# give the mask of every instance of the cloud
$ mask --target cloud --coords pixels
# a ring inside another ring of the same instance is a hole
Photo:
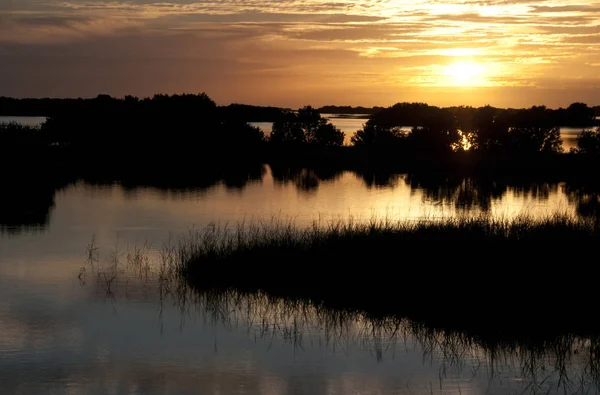
[[[532,10],[535,13],[592,13],[592,14],[600,12],[600,6],[582,5],[554,5],[552,6],[534,6]]]
[[[486,84],[499,87],[511,86],[583,89],[578,80],[594,85],[600,78],[595,66],[600,62],[600,3],[592,0],[575,0],[558,3],[549,0],[431,1],[394,1],[362,0],[354,2],[321,2],[314,0],[286,0],[275,2],[260,0],[132,0],[128,1],[50,0],[22,0],[10,3],[0,0],[0,7],[11,7],[10,13],[0,12],[0,57],[5,73],[0,78],[2,88],[14,95],[34,95],[38,92],[74,95],[82,91],[92,95],[100,90],[118,93],[147,94],[157,91],[215,90],[220,101],[242,96],[249,99],[282,101],[284,97],[321,97],[325,92],[364,92],[370,85],[370,93],[401,87],[436,88],[439,70],[454,62],[473,62],[485,66],[488,73]],[[16,84],[27,79],[36,83]]]

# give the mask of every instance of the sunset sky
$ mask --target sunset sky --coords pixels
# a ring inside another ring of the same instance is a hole
[[[335,1],[297,0],[268,1],[264,0],[128,0],[0,0],[0,96],[33,97],[95,96],[100,93],[146,96],[156,93],[205,92],[220,104],[235,102],[296,107],[302,105],[389,105],[401,101],[422,101],[437,105],[491,105],[519,107],[542,104],[552,107],[565,106],[574,101],[584,101],[591,105],[600,105],[600,2],[592,0],[557,1],[523,0],[462,1],[382,0]]]

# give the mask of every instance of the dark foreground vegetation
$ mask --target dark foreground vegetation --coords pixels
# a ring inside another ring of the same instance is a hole
[[[362,222],[342,221],[301,230],[290,223],[275,222],[264,225],[244,226],[229,231],[225,228],[212,227],[191,236],[181,250],[181,274],[196,289],[229,288],[247,292],[261,291],[273,296],[305,299],[334,308],[365,311],[374,316],[404,316],[438,327],[445,327],[488,336],[514,336],[533,337],[566,333],[600,333],[600,323],[591,312],[597,303],[596,278],[590,274],[595,268],[594,258],[600,238],[600,227],[597,222],[576,220],[559,215],[539,220],[524,217],[513,221],[484,218],[472,218],[398,223],[384,220]]]
[[[440,388],[449,368],[472,370],[474,379],[480,368],[484,380],[514,376],[523,382],[522,393],[583,393],[600,390],[600,326],[593,312],[597,301],[594,262],[584,255],[594,249],[600,236],[598,224],[557,215],[538,220],[523,217],[514,221],[474,219],[405,223],[386,221],[316,223],[311,229],[300,229],[285,221],[241,225],[231,229],[215,226],[191,233],[178,244],[166,243],[154,265],[147,250],[135,246],[127,251],[117,250],[105,255],[112,265],[99,264],[99,252],[93,241],[87,248],[91,267],[81,269],[80,280],[97,279],[96,292],[105,298],[121,299],[123,295],[134,294],[135,280],[118,278],[126,271],[118,263],[119,256],[127,260],[126,267],[142,280],[143,294],[147,297],[148,283],[157,284],[157,297],[161,310],[172,303],[188,318],[194,311],[231,328],[271,340],[275,334],[290,342],[302,353],[303,337],[314,343],[314,335],[326,337],[321,344],[346,344],[356,340],[373,349],[376,358],[395,358],[385,353],[397,345],[414,351],[415,343],[424,354],[423,364],[435,359],[441,363]]]

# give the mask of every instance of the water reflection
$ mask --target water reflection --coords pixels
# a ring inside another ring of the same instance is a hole
[[[284,364],[288,357],[298,363],[296,373],[282,377],[275,371],[256,371],[266,364],[265,359],[247,360],[248,356],[241,356],[240,364],[229,362],[224,372],[217,366],[197,366],[199,371],[218,371],[221,378],[214,377],[213,385],[231,385],[223,382],[236,379],[237,371],[243,378],[250,370],[260,382],[265,374],[280,383],[275,393],[299,393],[324,394],[340,390],[344,393],[365,390],[387,393],[399,390],[420,393],[594,393],[600,389],[600,338],[593,336],[584,337],[566,334],[551,337],[513,338],[509,336],[480,334],[447,327],[436,327],[402,317],[374,317],[368,311],[338,310],[307,300],[294,298],[286,299],[259,292],[248,293],[233,290],[189,289],[166,269],[165,259],[170,260],[167,246],[153,266],[146,259],[148,251],[136,249],[127,253],[127,272],[118,270],[110,261],[107,268],[108,277],[98,274],[92,266],[87,274],[93,280],[85,285],[92,296],[111,303],[116,310],[128,303],[141,301],[154,303],[159,310],[156,330],[162,332],[174,317],[165,313],[174,306],[182,329],[199,322],[215,336],[213,351],[217,355],[224,343],[217,341],[217,334],[239,345],[249,338],[260,350],[266,350],[265,358]],[[265,387],[249,385],[245,393],[263,393]],[[113,275],[124,277],[108,281]],[[333,367],[327,361],[342,365]]]
[[[306,192],[316,191],[322,182],[332,182],[341,178],[343,174],[342,170],[325,167],[319,168],[305,168],[301,166],[295,166],[295,167],[287,165],[281,166],[282,165],[271,164],[270,167],[272,177],[276,184],[281,186],[294,185],[299,191]]]
[[[144,172],[136,171],[132,173],[121,172],[117,175],[103,172],[79,179],[88,184],[99,186],[119,185],[127,193],[133,196],[136,190],[143,188],[152,189],[158,192],[172,194],[203,191],[223,184],[228,190],[242,190],[250,183],[262,181],[266,173],[265,165],[258,163],[247,163],[241,166],[229,166],[225,165],[212,169],[179,169],[168,168],[161,171],[156,169],[150,169]]]
[[[86,194],[93,190],[119,192],[103,196],[106,200],[105,211],[116,205],[121,197],[145,205],[150,196],[158,196],[162,199],[177,202],[181,210],[191,210],[195,201],[202,202],[202,207],[213,206],[211,217],[205,220],[241,220],[247,215],[264,215],[268,217],[278,214],[313,219],[318,215],[333,216],[384,214],[391,206],[397,219],[468,214],[510,216],[526,213],[530,215],[545,215],[557,211],[571,213],[587,218],[599,216],[598,203],[600,189],[591,181],[552,179],[548,180],[531,177],[479,177],[437,173],[417,172],[400,174],[380,171],[346,171],[329,167],[307,168],[301,166],[253,164],[240,168],[225,168],[218,171],[146,172],[116,177],[103,173],[65,180],[47,176],[3,177],[3,192],[0,196],[0,234],[16,234],[22,232],[35,232],[48,228],[56,203],[57,191],[72,204],[85,204]]]
[[[93,191],[85,184],[76,184],[55,195],[56,206],[49,232],[0,241],[0,392],[12,394],[47,394],[216,393],[239,394],[456,393],[598,393],[598,338],[587,335],[536,336],[533,340],[486,336],[397,317],[374,317],[367,312],[333,309],[301,299],[282,299],[262,293],[245,293],[232,290],[191,289],[174,277],[169,263],[174,251],[164,231],[155,243],[142,244],[144,234],[138,229],[131,235],[118,234],[121,224],[101,222],[113,214],[130,226],[129,211],[137,218],[148,213],[135,206],[143,197],[145,204],[154,204],[151,193],[139,189],[139,197],[127,198],[120,187],[102,186]],[[261,192],[270,184],[268,171],[261,184],[249,183],[243,193],[257,193],[257,201],[265,198]],[[85,228],[64,221],[70,209],[76,214],[95,227]],[[174,217],[170,197],[161,196],[156,201],[158,210]],[[239,197],[239,193],[220,185],[212,198]],[[470,300],[454,300],[448,308],[470,309]],[[338,181],[362,186],[363,181],[343,175]],[[295,190],[272,184],[273,189],[294,196]],[[109,242],[101,244],[103,225],[110,236]],[[541,304],[556,297],[552,291],[541,297]],[[273,274],[287,276],[290,268],[284,266]],[[98,232],[99,250],[91,242],[93,233]],[[511,306],[490,306],[502,312]],[[74,228],[73,233],[64,233],[69,226]],[[300,192],[301,202],[308,196]],[[373,187],[372,192],[387,191]]]
[[[533,179],[528,180],[518,179],[502,179],[451,177],[435,174],[428,174],[424,176],[420,174],[409,174],[404,179],[413,191],[423,191],[425,199],[433,204],[443,204],[452,205],[458,210],[467,212],[478,211],[486,213],[490,212],[495,202],[499,202],[509,195],[514,198],[523,200],[548,201],[552,196],[556,196],[561,192],[560,188],[563,183],[555,182],[546,182]],[[557,206],[556,210],[565,209]],[[538,214],[534,212],[529,214]]]
[[[55,192],[67,186],[67,183],[61,180],[54,180],[46,178],[42,175],[33,177],[22,178],[12,176],[9,174],[3,176],[0,182],[2,185],[2,193],[0,193],[0,233],[17,234],[23,232],[35,233],[44,230],[49,224],[51,213],[55,205]]]
[[[570,202],[575,205],[577,215],[583,218],[595,219],[595,220],[600,221],[600,184],[596,181],[593,183],[574,183],[565,185],[564,192],[567,196]]]

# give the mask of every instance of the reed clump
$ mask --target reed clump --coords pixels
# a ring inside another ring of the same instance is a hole
[[[596,280],[591,274],[597,264],[593,259],[600,239],[599,223],[556,213],[540,219],[524,215],[511,219],[482,217],[393,221],[388,219],[317,221],[309,228],[298,227],[293,221],[275,219],[266,222],[242,223],[235,227],[215,224],[188,234],[179,247],[180,275],[193,287],[199,289],[226,288],[252,292],[261,291],[275,296],[309,300],[337,308],[365,311],[374,316],[398,315],[409,317],[438,326],[493,333],[533,336],[539,331],[562,333],[566,330],[579,332],[596,331],[600,326],[589,312],[596,305]]]

